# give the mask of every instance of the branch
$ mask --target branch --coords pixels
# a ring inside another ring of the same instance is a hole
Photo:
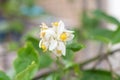
[[[103,55],[102,50],[103,50],[104,46],[101,42],[100,47],[98,53],[100,55]],[[100,59],[99,58],[93,66],[93,70],[94,69],[96,68],[98,64],[100,64],[102,60]],[[101,53],[102,53],[102,54],[101,54]]]
[[[106,57],[120,51],[120,49],[116,49],[116,50],[106,53],[102,54],[104,55],[99,55],[95,57],[84,62],[80,63],[81,68],[82,67],[87,64],[92,62],[98,59],[102,59],[102,60],[106,58],[108,58]]]
[[[55,72],[57,72],[57,69],[52,69],[46,68],[48,69],[43,69],[38,72],[37,75],[31,80],[37,80],[41,78],[46,76]]]
[[[116,49],[116,50],[106,53],[101,56],[101,55],[99,55],[95,57],[86,61],[83,62],[79,64],[80,68],[81,68],[86,65],[85,65],[90,63],[98,59],[102,59],[103,60],[103,59],[106,59],[109,55],[111,55],[119,51],[120,51],[120,49]],[[32,80],[37,80],[52,73],[59,71],[57,69],[49,69],[49,70],[45,70],[44,68],[42,71],[40,70],[40,72],[38,73],[39,74],[34,77]],[[74,66],[73,66],[69,68],[70,69],[73,68]],[[45,71],[44,70],[45,70]],[[43,72],[44,71],[44,72]]]
[[[114,78],[114,71],[112,67],[112,65],[107,56],[106,61],[107,61],[111,72],[112,78],[112,80],[116,80]]]

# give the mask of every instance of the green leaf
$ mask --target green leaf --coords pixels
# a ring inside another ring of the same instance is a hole
[[[42,80],[61,80],[61,74],[56,72],[55,72],[53,73],[52,73],[46,77],[44,77],[46,78]]]
[[[42,68],[49,67],[53,61],[51,57],[50,58],[49,53],[42,53],[44,54],[40,55],[39,64],[39,68]]]
[[[64,68],[65,70],[69,70],[67,69],[71,68],[77,64],[72,61],[70,61],[64,60],[65,67]]]
[[[27,41],[31,42],[35,49],[41,54],[43,53],[42,49],[39,48],[39,40],[36,38],[29,36],[26,38],[26,42]]]
[[[113,44],[115,44],[120,43],[120,29],[118,29],[118,30],[114,32],[112,38],[111,39]]]
[[[77,42],[73,42],[72,44],[67,45],[67,49],[71,49],[72,51],[76,52],[80,50],[85,46]]]
[[[28,6],[28,7],[32,7],[34,4],[34,0],[23,0],[24,4]]]
[[[107,30],[108,29],[99,28],[95,28],[91,30],[87,33],[89,38],[96,40],[103,41],[101,42],[107,43],[112,42],[111,38],[113,37],[113,31]]]
[[[14,79],[17,80],[32,80],[32,79],[34,75],[37,70],[37,66],[39,66],[33,61],[28,67],[21,72],[17,74],[16,78]]]
[[[99,10],[96,10],[93,12],[96,17],[100,19],[102,19],[114,24],[119,25],[120,25],[120,22],[115,18]]]
[[[119,35],[120,37],[119,33],[120,35],[120,21],[113,17],[99,10],[95,10],[93,13],[93,17],[89,16],[87,13],[83,14],[82,23],[83,23],[83,27],[81,31],[83,32],[83,35],[81,35],[88,39],[92,39],[103,42],[108,44],[109,43],[115,44],[120,42]],[[100,20],[103,20],[113,24],[117,25],[118,27],[116,31],[113,31],[100,27],[102,25],[98,25],[100,24]]]
[[[10,24],[10,28],[13,32],[14,31],[18,33],[19,31],[19,33],[23,32],[24,28],[24,26],[23,22],[18,20],[13,20],[15,21],[11,21]]]
[[[112,80],[112,77],[110,72],[101,70],[85,70],[87,71],[83,71],[82,74],[82,75],[80,80]],[[118,79],[116,80],[120,80],[120,78]]]
[[[0,71],[0,80],[10,80],[10,79],[4,72]]]
[[[12,42],[9,42],[7,46],[8,50],[13,51],[18,49],[19,47],[19,43],[15,41],[10,41]]]
[[[28,36],[26,40],[27,41],[31,42],[35,49],[40,53],[39,64],[39,68],[44,68],[49,66],[53,61],[50,56],[48,52],[45,52],[43,53],[42,49],[39,48],[39,40],[36,38],[29,36]]]
[[[83,27],[81,28],[89,29],[94,28],[98,26],[100,22],[100,20],[95,17],[93,17],[89,16],[89,13],[88,15],[85,11],[82,16],[82,25]]]
[[[66,49],[66,55],[61,57],[63,57],[63,59],[71,61],[73,60],[75,54],[74,53],[71,49]]]
[[[115,44],[120,42],[120,37],[119,39],[120,33],[120,29],[119,29],[116,31],[112,31],[105,29],[100,28],[96,28],[87,33],[89,34],[88,37],[92,39],[101,41],[105,43],[110,43]]]
[[[26,47],[21,48],[18,52],[18,56],[14,62],[14,66],[16,71],[16,73],[18,73],[26,69],[28,66],[29,65],[34,61],[36,64],[39,64],[39,56],[37,52],[35,50],[31,43],[28,43],[24,46]]]

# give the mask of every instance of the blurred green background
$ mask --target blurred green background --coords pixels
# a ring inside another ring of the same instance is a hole
[[[120,26],[119,3],[120,1],[105,0],[0,0],[0,80],[57,80],[120,80],[120,61],[119,57],[120,57],[119,53],[120,49]],[[39,37],[40,27],[41,22],[45,22],[46,24],[50,26],[51,22],[63,20],[67,28],[75,31],[74,36],[75,34],[75,39],[66,46],[66,56],[62,56],[59,60],[54,55],[49,52],[43,53],[39,46],[38,46],[40,38]]]

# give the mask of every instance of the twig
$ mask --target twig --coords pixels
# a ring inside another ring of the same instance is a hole
[[[37,73],[37,75],[31,80],[37,80],[41,78],[46,76],[55,72],[57,72],[57,69],[43,69]]]
[[[102,59],[100,57],[100,60],[99,58],[93,66],[93,70],[94,69],[98,66],[97,65],[101,63]],[[101,42],[100,47],[98,51],[98,54],[102,56],[104,54],[101,54],[104,46],[103,45]]]
[[[87,64],[101,58],[102,60],[106,58],[106,57],[115,53],[119,51],[120,51],[120,49],[117,49],[108,53],[104,53],[104,55],[100,56],[102,55],[99,55],[95,57],[84,62],[80,63],[81,68],[82,67]]]
[[[111,62],[110,62],[108,57],[107,56],[106,61],[107,61],[111,72],[112,80],[115,80],[115,74],[113,69],[112,66]]]
[[[99,55],[93,58],[79,64],[80,68],[81,68],[87,64],[92,62],[96,60],[101,58],[101,60],[106,59],[108,56],[113,54],[119,51],[120,51],[120,49],[116,49],[116,50],[106,53],[105,54],[101,56],[102,55]],[[57,69],[53,70],[49,70],[43,73],[39,74],[32,79],[33,80],[37,80],[41,78],[50,74],[58,71]],[[71,68],[68,69],[70,69],[74,67],[73,65]]]

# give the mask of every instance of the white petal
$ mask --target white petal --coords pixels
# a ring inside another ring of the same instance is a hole
[[[56,37],[56,34],[53,28],[51,28],[50,31],[51,36]]]
[[[52,29],[48,29],[47,31],[46,29],[45,39],[48,40],[51,38],[49,37],[55,37],[55,33]]]
[[[41,41],[40,39],[39,46],[41,49],[42,42],[46,47],[47,49],[49,45],[49,43],[48,42],[43,39]]]
[[[47,48],[48,50],[49,42],[48,41],[44,41],[44,44]]]
[[[40,28],[48,28],[48,27],[45,23],[41,23]]]
[[[57,30],[58,34],[60,34],[64,31],[65,27],[64,29],[65,26],[63,22],[61,21],[59,21],[58,32]]]
[[[73,34],[69,34],[68,39],[67,37],[67,41],[71,41],[74,37],[74,35]]]
[[[53,39],[50,41],[49,49],[50,51],[54,50],[57,46],[57,41]]]
[[[65,27],[63,26],[65,26],[62,20],[59,21],[59,26]]]
[[[65,32],[70,33],[74,33],[74,31],[68,30],[64,30]]]
[[[65,56],[66,52],[66,48],[64,43],[63,42],[59,42],[58,49],[59,50],[61,50],[63,55]]]
[[[59,57],[63,54],[58,54],[56,49],[55,51],[52,52],[57,56]]]
[[[40,49],[41,48],[42,40],[40,40],[39,45]]]

